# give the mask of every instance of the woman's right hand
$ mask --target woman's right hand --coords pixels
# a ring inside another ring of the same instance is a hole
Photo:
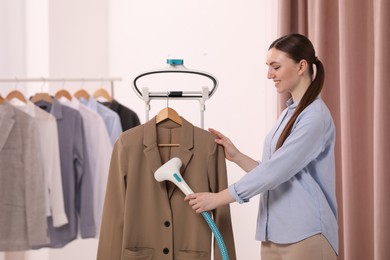
[[[209,128],[208,131],[216,135],[217,137],[215,140],[216,143],[221,145],[224,147],[225,155],[226,159],[231,160],[229,161],[235,162],[235,159],[239,156],[240,152],[231,141],[231,140],[218,131],[212,128]]]
[[[248,172],[255,168],[259,163],[255,160],[244,154],[240,152],[230,140],[230,139],[225,136],[215,129],[209,128],[208,131],[216,135],[217,137],[215,140],[216,143],[221,145],[225,148],[224,149],[226,159],[235,163],[245,171]]]

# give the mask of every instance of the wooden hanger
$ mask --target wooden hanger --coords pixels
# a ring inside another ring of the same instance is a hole
[[[26,104],[27,104],[27,100],[21,91],[17,90],[14,90],[9,93],[8,94],[5,99],[9,101],[11,101],[13,99],[17,99],[22,102]]]
[[[170,120],[180,125],[182,125],[182,120],[178,113],[173,109],[169,107],[166,107],[159,112],[156,117],[156,124],[160,124],[159,123],[169,119]]]
[[[177,112],[173,109],[169,107],[166,107],[159,112],[156,117],[156,124],[158,124],[164,121],[169,120],[170,120],[180,125],[182,125],[182,119]],[[173,144],[175,143],[171,144],[158,144],[159,147],[176,147],[180,145],[178,144]]]
[[[158,144],[159,147],[176,147],[180,146],[180,144]]]
[[[50,104],[53,103],[53,98],[47,93],[36,93],[35,95],[31,97],[31,102],[36,103],[40,101],[44,101],[50,103]]]
[[[108,92],[107,90],[103,88],[100,88],[93,93],[93,97],[97,99],[100,97],[104,98],[105,99],[109,102],[112,102],[113,98],[112,97]]]
[[[0,104],[1,104],[5,103],[5,99],[0,95]]]
[[[90,95],[89,94],[86,90],[82,89],[81,89],[77,91],[76,91],[73,96],[77,98],[78,99],[83,98],[87,100],[89,100]]]
[[[72,96],[71,95],[67,90],[63,89],[62,89],[58,91],[57,91],[55,95],[56,100],[57,99],[61,99],[59,98],[63,97],[69,100],[72,100]]]

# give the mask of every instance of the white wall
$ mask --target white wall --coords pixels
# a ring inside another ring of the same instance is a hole
[[[248,0],[244,2],[215,0],[216,1],[149,0],[139,1],[117,0],[56,0],[50,1],[45,0],[46,6],[37,7],[26,5],[30,11],[35,8],[41,9],[31,12],[36,13],[47,9],[47,33],[41,32],[43,41],[48,41],[43,63],[32,51],[34,44],[30,34],[40,30],[31,28],[29,32],[19,33],[19,38],[27,37],[28,41],[23,40],[27,54],[17,62],[13,70],[7,69],[4,63],[12,61],[12,55],[5,61],[0,61],[0,77],[14,77],[15,71],[31,68],[31,64],[36,64],[35,70],[38,75],[25,74],[25,76],[76,77],[94,77],[115,76],[122,77],[122,81],[115,85],[115,99],[137,112],[142,122],[145,122],[145,110],[143,101],[137,97],[132,88],[132,79],[142,72],[165,67],[167,58],[182,58],[187,68],[205,71],[217,77],[219,85],[215,95],[207,101],[204,122],[205,128],[212,127],[221,131],[231,138],[242,151],[255,158],[261,158],[262,146],[265,135],[276,119],[276,95],[273,85],[266,78],[266,67],[265,62],[268,45],[276,37],[276,1],[270,0],[266,1]],[[232,204],[231,206],[238,259],[260,259],[260,243],[254,240],[258,199],[255,198],[245,205]],[[24,259],[92,259],[96,258],[97,238],[87,240],[77,240],[62,249],[42,250],[27,253]],[[191,122],[199,126],[200,114],[197,101],[169,101],[170,106]],[[233,183],[244,173],[234,165],[228,162],[229,183]],[[152,101],[149,116],[153,116],[166,105],[166,101]],[[172,84],[174,90],[185,88],[189,85],[182,77]],[[146,85],[151,89],[159,90],[162,80],[154,78]],[[52,84],[48,91],[55,93],[64,84]],[[65,85],[72,93],[80,87],[79,83]],[[99,84],[83,85],[92,92],[102,86]],[[20,48],[13,47],[11,53],[17,55]],[[0,26],[1,33],[11,34]],[[8,46],[0,46],[0,54]],[[0,93],[4,95],[4,88],[0,86]],[[14,0],[0,0],[5,1],[9,4]],[[36,91],[39,86],[35,86],[31,91]],[[25,18],[19,15],[19,22]],[[25,5],[24,1],[19,1],[21,5]]]
[[[50,47],[50,77],[103,77],[108,75],[109,70],[108,55],[109,51],[108,46],[108,14],[108,10],[109,0],[49,0],[49,17],[50,21],[49,25]]]
[[[26,76],[26,61],[25,38],[26,38],[25,31],[25,8],[24,0],[0,0],[0,38],[1,36],[0,45],[0,77],[22,77]],[[7,87],[15,88],[17,84],[3,84],[0,89],[0,94],[4,96],[8,91]],[[23,87],[21,90],[25,90]]]

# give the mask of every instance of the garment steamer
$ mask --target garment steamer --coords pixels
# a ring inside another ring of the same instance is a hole
[[[185,195],[193,194],[194,193],[188,185],[183,178],[180,173],[180,167],[182,166],[182,162],[179,158],[175,157],[164,164],[158,169],[156,171],[154,175],[155,179],[160,182],[165,181],[170,181],[174,183]],[[222,260],[228,260],[229,258],[227,250],[223,239],[214,221],[211,216],[208,212],[203,212],[201,213],[204,218],[212,231],[218,244],[222,256]]]

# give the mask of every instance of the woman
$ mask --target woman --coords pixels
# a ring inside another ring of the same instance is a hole
[[[287,103],[288,107],[282,112],[278,121],[266,137],[263,152],[263,160],[259,162],[247,156],[237,149],[230,139],[214,129],[208,129],[217,136],[216,143],[224,146],[226,158],[241,167],[247,174],[227,189],[218,193],[197,193],[184,197],[197,213],[214,209],[222,205],[234,202],[244,203],[257,194],[261,195],[257,222],[256,239],[261,241],[261,260],[295,260],[336,259],[338,252],[338,240],[337,209],[335,191],[335,163],[334,159],[335,127],[329,110],[319,95],[324,83],[324,68],[320,60],[316,57],[313,45],[305,36],[298,34],[290,34],[277,39],[270,45],[267,56],[268,78],[273,80],[278,93],[291,93],[291,98]]]

